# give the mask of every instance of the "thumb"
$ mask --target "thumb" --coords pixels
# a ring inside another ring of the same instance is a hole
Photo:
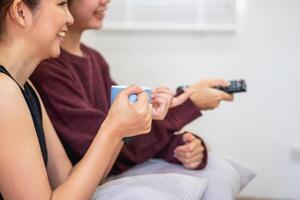
[[[141,87],[140,87],[136,85],[133,85],[129,86],[122,91],[121,93],[124,95],[128,96],[128,97],[133,94],[139,94],[144,91],[143,90]]]
[[[189,133],[185,133],[183,136],[183,139],[184,143],[188,143],[195,139],[195,136],[193,134]]]
[[[225,92],[221,92],[221,99],[225,101],[233,101],[234,100],[234,96]]]

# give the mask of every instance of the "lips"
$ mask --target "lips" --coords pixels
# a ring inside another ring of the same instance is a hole
[[[57,33],[58,39],[59,39],[62,44],[66,35],[66,31],[61,31]]]
[[[93,15],[99,19],[103,19],[105,17],[105,13],[102,13],[98,12],[100,13],[95,13],[95,15]]]
[[[105,9],[101,9],[100,11],[100,9],[95,11],[94,15],[98,18],[101,19],[103,19],[105,16],[106,7]]]

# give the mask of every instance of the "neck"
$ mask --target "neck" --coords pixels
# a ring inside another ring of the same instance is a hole
[[[82,57],[84,56],[82,51],[80,47],[81,42],[81,38],[83,31],[74,30],[73,31],[71,27],[67,34],[65,38],[63,45],[62,43],[62,48],[66,51],[72,54],[76,55],[80,57]]]
[[[0,44],[0,64],[4,66],[11,75],[18,83],[19,85],[23,87],[25,83],[33,72],[39,63],[42,59],[37,58],[36,54],[28,51],[28,44],[21,40],[14,40],[16,41],[9,43],[11,44]]]

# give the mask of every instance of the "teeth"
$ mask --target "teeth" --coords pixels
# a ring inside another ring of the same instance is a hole
[[[66,33],[67,32],[60,32],[59,31],[58,36],[65,37]]]

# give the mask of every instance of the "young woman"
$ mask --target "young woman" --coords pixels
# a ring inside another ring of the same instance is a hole
[[[147,102],[147,94],[140,88],[133,85],[119,94],[106,117],[82,160],[74,168],[69,160],[48,117],[43,105],[34,89],[27,80],[41,60],[51,57],[57,57],[60,52],[60,46],[63,41],[69,25],[73,23],[73,19],[68,10],[67,0],[1,0],[0,5],[0,138],[0,199],[15,200],[71,199],[76,200],[90,199],[95,189],[104,177],[109,166],[122,144],[122,138],[149,132],[151,127],[151,108]],[[138,93],[138,102],[134,104],[129,102],[128,98],[131,93]]]

